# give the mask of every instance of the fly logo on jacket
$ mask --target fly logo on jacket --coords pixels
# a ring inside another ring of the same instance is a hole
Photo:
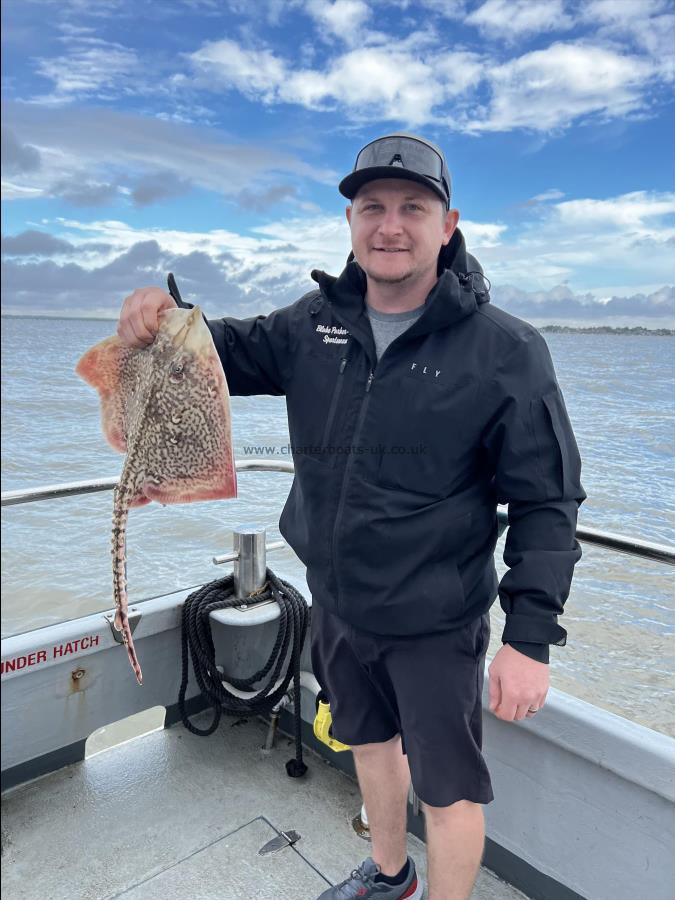
[[[421,374],[426,376],[428,372],[433,373],[433,377],[438,377],[441,373],[441,369],[435,369],[431,366],[424,365],[421,369]],[[417,362],[412,362],[410,368],[411,372],[419,367]]]

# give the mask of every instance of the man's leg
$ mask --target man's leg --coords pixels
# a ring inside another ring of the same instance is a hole
[[[407,857],[407,801],[410,783],[410,774],[407,758],[402,752],[401,738],[400,734],[387,742],[367,744],[352,747],[361,792],[367,815],[372,844],[372,858],[379,864],[384,875],[395,876],[405,865]]]
[[[482,805],[465,799],[446,807],[432,807],[422,803],[425,818],[428,864],[429,900],[469,900],[479,869],[484,849],[485,827]]]

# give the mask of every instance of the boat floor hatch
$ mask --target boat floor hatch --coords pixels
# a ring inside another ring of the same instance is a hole
[[[371,850],[371,844],[356,834],[350,823],[362,805],[357,783],[308,749],[304,752],[309,771],[300,780],[287,777],[284,763],[294,756],[294,743],[280,732],[271,751],[263,750],[268,725],[260,718],[236,719],[224,717],[217,732],[209,738],[194,737],[181,724],[147,735],[10,790],[3,795],[2,860],[2,896],[18,900],[97,900],[122,896],[135,900],[195,897],[199,900],[314,900],[328,885],[341,881]],[[516,900],[525,896],[483,868],[472,896],[474,900]],[[299,833],[298,842],[262,856],[257,851],[283,831]],[[426,883],[425,846],[415,836],[408,835],[408,849]],[[204,713],[194,719],[202,728],[210,721],[211,713]]]
[[[164,870],[116,896],[122,896],[127,900],[166,900],[172,898],[201,898],[205,900],[222,900],[228,898],[315,898],[328,886],[323,876],[308,863],[299,852],[287,846],[283,851],[259,857],[258,852],[261,847],[279,834],[281,829],[275,828],[263,817],[259,817]]]

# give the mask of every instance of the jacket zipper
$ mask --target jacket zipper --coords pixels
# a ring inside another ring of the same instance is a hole
[[[324,448],[328,446],[328,440],[332,427],[339,399],[344,381],[343,375],[349,358],[345,356],[341,360],[338,372],[338,376],[332,399],[326,424],[323,435],[322,446]]]
[[[349,470],[351,466],[354,454],[350,454],[346,463],[336,515],[332,541],[332,552],[336,586],[337,590],[336,604],[338,616],[340,611],[340,589],[338,573],[339,567],[337,548],[337,536],[344,504],[348,479]],[[359,436],[368,403],[370,390],[375,373],[371,370],[368,377],[362,402],[353,436],[353,441],[355,445]]]
[[[337,536],[344,505],[349,472],[354,454],[349,454],[343,475],[338,505],[336,513],[331,545],[336,587],[336,605],[338,616],[340,611],[340,589],[338,571],[339,571],[337,545]],[[370,370],[365,389],[364,396],[353,435],[353,443],[355,444],[360,433],[369,398],[369,394],[374,377],[374,370]],[[383,356],[388,352],[392,346],[406,336],[406,332],[391,341],[385,350]],[[337,403],[334,394],[329,421],[331,425]],[[342,358],[340,373],[344,371],[346,364],[346,358]],[[342,378],[338,383],[337,393],[341,392]],[[380,364],[383,357],[375,363],[375,369]],[[324,436],[324,447],[328,431],[327,427]],[[346,327],[344,323],[337,314],[335,317]]]

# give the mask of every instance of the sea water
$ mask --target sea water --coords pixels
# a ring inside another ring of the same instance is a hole
[[[669,545],[675,544],[674,484],[673,480],[675,340],[668,336],[593,334],[545,334],[582,458],[582,483],[588,495],[579,512],[579,525]],[[582,544],[583,551],[560,622],[568,631],[567,646],[551,648],[551,685],[646,726],[675,735],[673,641],[675,623],[673,567]],[[108,446],[101,433],[97,393],[73,373],[78,359],[91,345],[114,332],[114,321],[7,317],[2,319],[2,491],[120,475],[123,457]],[[5,507],[2,514],[2,635],[7,636],[111,608],[111,492]],[[231,528],[246,522],[267,527],[268,541],[279,540],[278,519],[293,478],[289,474],[240,472],[238,499],[165,507],[153,504],[130,511],[127,536],[130,603],[208,582],[231,571],[229,566],[214,567],[212,557],[232,550]],[[237,460],[263,455],[254,448],[284,446],[289,440],[284,399],[278,396],[232,397],[233,439]],[[268,565],[284,579],[300,582],[305,571],[289,547],[269,554]],[[497,599],[491,610],[492,632],[489,658],[500,649],[504,616]],[[503,535],[494,554],[499,575],[505,574]]]

